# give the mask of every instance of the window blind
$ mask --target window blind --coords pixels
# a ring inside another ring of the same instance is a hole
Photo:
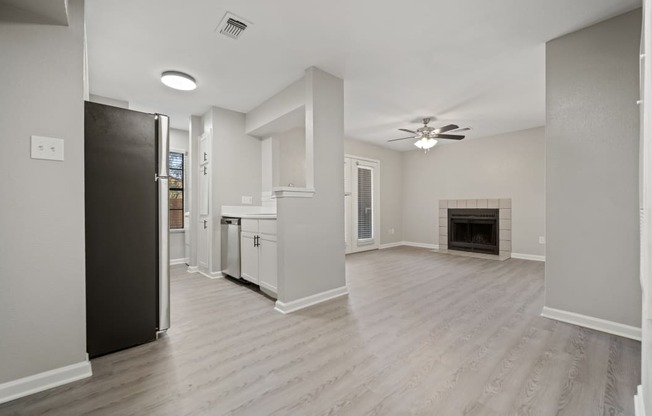
[[[358,174],[358,229],[358,240],[367,240],[373,238],[373,215],[372,174],[373,172],[371,168],[362,166],[358,166],[357,170]]]

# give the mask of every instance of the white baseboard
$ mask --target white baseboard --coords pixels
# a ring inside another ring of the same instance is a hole
[[[425,243],[421,243],[405,241],[398,241],[400,242],[389,243],[380,245],[379,249],[385,249],[402,246],[407,246],[420,248],[435,249],[435,250],[439,249],[439,245],[435,244]]]
[[[643,398],[643,394],[642,387],[640,384],[637,388],[637,393],[634,397],[635,411],[635,416],[646,416],[645,404]]]
[[[87,360],[82,362],[59,368],[47,371],[23,378],[0,384],[0,403],[8,402],[23,397],[46,390],[92,376],[91,362]]]
[[[436,250],[440,249],[438,244],[422,243],[415,242],[403,241],[401,245],[413,247],[431,249]]]
[[[406,246],[431,249],[435,250],[439,250],[440,246],[437,244],[423,243],[404,241],[389,243],[380,245],[380,250],[385,249],[402,246]],[[527,254],[515,253],[511,253],[511,257],[513,258],[526,260],[539,261],[545,262],[545,256]]]
[[[199,270],[198,272],[202,275],[210,279],[216,279],[223,278],[224,276],[222,272],[206,272]]]
[[[186,264],[189,260],[188,258],[180,258],[178,259],[171,259],[170,261],[170,265]]]
[[[527,260],[538,261],[545,262],[545,256],[537,255],[526,254],[516,253],[511,253],[511,258]]]
[[[548,318],[588,328],[640,341],[642,336],[642,332],[640,328],[602,319],[567,311],[546,307],[542,310],[541,316]]]
[[[275,310],[284,314],[288,314],[329,300],[348,295],[348,289],[345,285],[341,287],[337,288],[299,299],[285,303],[277,300],[275,306]]]
[[[259,282],[259,287],[273,293],[276,296],[278,291],[277,288],[270,285],[264,282],[260,281]]]
[[[189,266],[187,270],[188,273],[198,273],[199,271],[199,270],[198,266]]]
[[[404,242],[400,241],[398,242],[382,244],[380,245],[379,249],[386,249],[390,248],[397,247],[404,245]]]

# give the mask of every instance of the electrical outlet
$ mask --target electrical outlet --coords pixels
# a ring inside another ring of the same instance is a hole
[[[545,236],[539,236],[539,244],[545,244]]]
[[[253,197],[251,196],[242,196],[241,201],[242,204],[248,205],[252,205],[253,201]]]
[[[64,161],[64,140],[62,139],[39,136],[32,135],[31,138],[31,159],[39,159],[60,161]]]
[[[395,234],[395,230],[394,228],[390,228],[388,231],[389,235],[393,235]]]

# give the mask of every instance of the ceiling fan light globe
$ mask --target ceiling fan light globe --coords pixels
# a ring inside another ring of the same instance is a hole
[[[434,139],[426,139],[428,140],[424,140],[423,149],[427,150],[433,147],[437,144],[438,141]]]

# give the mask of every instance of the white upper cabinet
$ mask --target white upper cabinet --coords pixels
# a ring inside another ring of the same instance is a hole
[[[212,135],[210,131],[203,134],[199,139],[199,165],[203,165],[210,162],[211,142],[211,137]]]
[[[199,181],[199,216],[206,216],[210,215],[210,203],[209,205],[210,197],[210,182],[211,184],[210,175],[210,168],[209,164],[204,164],[206,165],[199,166],[199,171],[198,175]]]

